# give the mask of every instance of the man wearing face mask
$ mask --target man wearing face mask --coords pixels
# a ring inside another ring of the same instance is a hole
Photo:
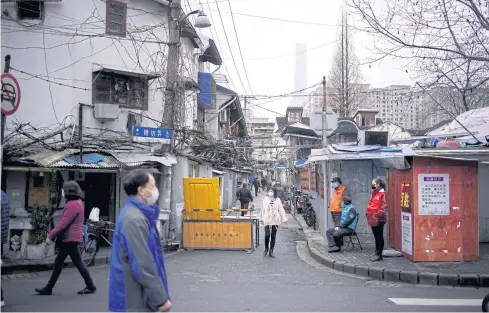
[[[328,229],[326,233],[328,242],[329,248],[328,252],[340,252],[343,244],[342,237],[352,234],[356,227],[358,220],[357,214],[355,209],[352,203],[351,204],[352,199],[348,196],[343,196],[343,200],[339,203],[342,209],[338,225],[334,228]]]
[[[170,299],[162,248],[156,224],[159,214],[159,208],[155,205],[159,196],[154,177],[140,168],[129,173],[124,182],[124,189],[129,198],[117,218],[113,242],[109,281],[109,312],[125,312],[130,311],[165,312],[170,310],[172,306]]]
[[[344,196],[351,198],[351,195],[349,191],[342,183],[341,178],[337,177],[334,177],[331,182],[333,187],[332,196],[329,209],[335,226],[339,226],[338,225],[342,210],[340,204]]]

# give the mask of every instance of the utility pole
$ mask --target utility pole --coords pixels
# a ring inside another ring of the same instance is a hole
[[[178,101],[177,90],[177,85],[179,60],[178,51],[180,43],[180,24],[181,0],[172,0],[170,9],[169,32],[169,38],[167,64],[166,83],[165,94],[164,111],[162,123],[162,128],[167,128],[171,129],[171,138],[169,147],[165,145],[161,148],[163,152],[168,152],[173,149],[175,141],[175,124],[176,112],[180,110]]]
[[[327,107],[326,82],[326,78],[327,77],[323,76],[322,84],[323,90],[323,97],[322,102],[323,100],[322,113],[322,145],[324,149],[328,146],[327,133],[328,122],[327,119]]]
[[[1,114],[1,124],[0,145],[0,189],[1,187],[1,177],[2,177],[1,173],[1,169],[3,162],[3,154],[4,140],[4,136],[6,125],[6,115],[2,113]],[[11,57],[8,53],[5,57],[4,73],[8,73],[10,69],[10,63]],[[1,99],[3,103],[3,89]]]

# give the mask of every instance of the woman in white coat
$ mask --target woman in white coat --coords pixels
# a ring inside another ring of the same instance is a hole
[[[264,256],[268,255],[273,258],[275,257],[273,253],[274,248],[277,234],[278,226],[287,221],[286,214],[281,201],[277,196],[277,192],[275,188],[268,191],[268,195],[263,201],[261,206],[260,215],[260,221],[265,227],[265,247]]]

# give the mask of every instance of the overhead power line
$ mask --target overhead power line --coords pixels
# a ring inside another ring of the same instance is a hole
[[[248,93],[247,89],[242,79],[234,57],[230,43],[228,38],[227,33],[222,16],[221,12],[220,11],[219,5],[216,1],[216,5],[218,9],[219,15],[224,32],[227,44],[230,51],[231,56],[239,79],[242,86],[245,92]]]
[[[250,88],[250,92],[253,93],[253,91],[250,82],[243,56],[241,47],[237,31],[233,13],[230,1],[228,0],[228,4],[230,9],[233,25],[235,33],[239,51],[241,58],[242,63],[245,74],[249,88]]]

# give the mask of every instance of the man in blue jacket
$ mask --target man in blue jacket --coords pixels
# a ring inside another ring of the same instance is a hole
[[[329,248],[328,252],[340,252],[343,244],[342,237],[352,234],[355,229],[358,222],[358,218],[357,213],[352,203],[351,204],[352,198],[348,195],[344,195],[340,204],[342,208],[340,220],[338,225],[334,228],[328,229],[326,233]]]
[[[129,197],[117,218],[113,241],[109,280],[109,311],[114,312],[165,312],[170,310],[172,306],[170,299],[162,249],[156,224],[159,214],[159,208],[155,206],[159,196],[154,177],[140,168],[130,172],[124,182],[124,190]]]

